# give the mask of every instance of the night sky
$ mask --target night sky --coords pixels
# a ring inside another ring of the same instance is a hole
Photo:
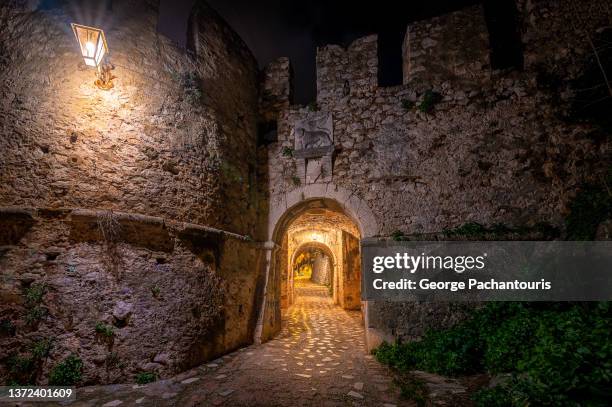
[[[316,91],[315,68],[316,47],[328,44],[337,44],[345,46],[355,39],[376,32],[379,36],[379,84],[384,85],[401,84],[401,48],[407,24],[411,22],[457,10],[472,4],[484,3],[490,31],[500,26],[498,37],[503,37],[514,28],[504,26],[503,21],[496,21],[497,16],[509,21],[505,16],[513,14],[499,5],[505,4],[513,7],[513,0],[405,0],[382,0],[367,2],[352,0],[207,0],[210,5],[236,30],[253,52],[261,67],[281,56],[290,57],[294,71],[294,102],[304,104],[314,100]],[[108,28],[118,17],[112,10],[112,2],[124,0],[39,0],[38,4],[40,9],[52,9],[59,6],[66,6],[82,21]],[[195,0],[160,0],[158,30],[180,45],[185,46],[189,15]],[[96,15],[110,17],[108,21],[98,19],[91,21],[82,15],[84,10],[96,10]],[[505,56],[512,41],[501,40],[496,45],[504,49],[498,54]]]
[[[389,58],[397,61],[401,56],[401,47],[407,23],[459,9],[479,2],[472,0],[440,0],[410,1],[384,0],[365,2],[345,0],[305,0],[301,1],[263,0],[209,0],[209,2],[241,36],[255,55],[261,67],[280,56],[289,56],[293,66],[295,77],[294,85],[295,103],[306,103],[314,99],[316,87],[315,76],[315,55],[317,46],[329,44],[337,44],[345,46],[355,39],[371,33],[378,33],[381,38],[382,52]],[[398,75],[398,69],[402,69],[400,60],[393,70],[386,75],[392,82]],[[168,0],[175,4],[179,0]]]

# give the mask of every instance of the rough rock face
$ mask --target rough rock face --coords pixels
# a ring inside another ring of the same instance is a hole
[[[203,4],[194,10],[194,26],[200,28],[194,36],[195,48],[191,54],[176,48],[155,31],[156,9],[143,0],[121,6],[120,2],[110,15],[106,34],[114,65],[115,87],[107,92],[93,87],[94,71],[84,66],[68,22],[79,17],[68,16],[59,10],[30,12],[5,5],[1,10],[0,48],[4,56],[1,60],[0,83],[2,135],[0,149],[5,152],[0,159],[0,204],[5,206],[106,208],[228,228],[243,234],[253,234],[254,217],[253,202],[247,199],[227,199],[248,196],[255,170],[255,140],[257,105],[257,73],[255,61],[238,37],[225,26],[211,9]],[[233,216],[241,210],[243,217]]]
[[[482,9],[477,6],[409,26],[404,47],[404,85],[380,88],[377,84],[377,36],[362,37],[346,48],[330,44],[317,50],[317,99],[315,109],[292,105],[280,112],[278,122],[278,142],[269,146],[270,201],[282,203],[304,190],[309,178],[297,179],[296,158],[286,152],[294,146],[294,124],[315,113],[326,112],[332,114],[335,150],[331,182],[319,189],[326,192],[340,187],[362,200],[375,215],[380,236],[390,236],[395,230],[408,234],[433,234],[470,222],[486,225],[529,226],[541,221],[561,228],[568,203],[583,184],[594,181],[610,166],[609,137],[593,137],[598,126],[566,116],[572,97],[571,84],[584,71],[590,49],[585,30],[592,34],[610,24],[610,11],[601,0],[592,0],[581,6],[580,16],[571,12],[571,1],[517,2],[525,61],[524,70],[492,70],[489,61],[488,35]],[[456,319],[448,308],[419,305],[374,304],[370,314],[371,322],[391,337],[417,338],[426,328],[450,324]],[[553,92],[543,82],[543,74],[553,70],[559,84]]]
[[[25,7],[25,2],[13,1],[0,4],[0,323],[0,382],[16,379],[10,370],[16,361],[33,361],[28,381],[46,383],[50,369],[72,353],[83,361],[83,383],[131,382],[138,372],[151,371],[163,376],[197,364],[252,341],[256,311],[254,307],[261,263],[260,251],[246,236],[257,236],[256,146],[257,64],[242,42],[209,7],[200,1],[192,13],[191,51],[180,50],[156,32],[157,1],[115,2],[104,23],[116,78],[112,90],[98,90],[93,84],[95,71],[85,68],[69,24],[77,18],[72,8],[38,11]],[[48,358],[35,358],[33,348],[48,341],[52,345]],[[210,229],[211,225],[237,234]]]

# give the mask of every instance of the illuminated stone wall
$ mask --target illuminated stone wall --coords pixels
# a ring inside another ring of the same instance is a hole
[[[256,243],[258,215],[256,161],[257,71],[255,60],[239,38],[202,2],[194,12],[190,51],[180,50],[156,31],[158,5],[151,1],[115,2],[100,21],[106,32],[116,78],[112,90],[102,91],[93,86],[94,71],[85,68],[69,23],[91,11],[71,8],[37,11],[21,6],[28,2],[8,2],[0,4],[0,291],[0,320],[15,329],[0,337],[0,383],[10,378],[6,362],[13,356],[27,357],[34,341],[50,339],[54,345],[37,381],[45,383],[49,369],[72,352],[84,361],[84,383],[131,381],[138,372],[148,371],[166,376],[251,342],[257,315],[255,307],[262,257]],[[34,305],[26,299],[31,289],[44,286],[43,294]],[[112,343],[95,328],[99,323],[113,329]]]
[[[590,48],[585,30],[594,35],[610,22],[610,10],[599,0],[580,3],[581,14],[572,14],[569,0],[559,9],[556,1],[517,2],[525,60],[524,69],[494,70],[489,61],[489,39],[482,8],[477,6],[410,25],[404,46],[404,85],[380,88],[377,84],[377,39],[374,35],[358,39],[345,48],[333,44],[319,48],[317,54],[317,104],[306,107],[293,105],[279,113],[277,143],[270,145],[268,151],[270,177],[269,188],[271,206],[277,212],[302,199],[341,196],[340,204],[361,212],[372,213],[375,221],[364,219],[361,226],[371,231],[361,237],[388,236],[397,231],[406,235],[438,238],[443,230],[474,221],[487,226],[501,224],[511,227],[534,226],[540,221],[563,230],[569,203],[583,184],[597,181],[610,165],[609,137],[601,136],[596,125],[573,119],[567,114],[574,94],[570,91],[571,83],[583,71]],[[295,145],[293,125],[311,114],[332,114],[334,146],[333,166],[330,180],[311,183],[297,172],[297,159],[290,154]],[[371,304],[370,323],[386,337],[416,338],[427,328],[452,324],[459,314],[445,306],[436,307],[413,304]],[[560,84],[552,92],[545,76],[554,67],[554,78]]]

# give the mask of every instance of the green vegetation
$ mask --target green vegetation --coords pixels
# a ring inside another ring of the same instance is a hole
[[[416,369],[452,376],[483,372],[512,374],[507,382],[494,388],[481,390],[474,398],[478,406],[574,405],[605,406],[610,396],[609,382],[612,377],[612,309],[609,303],[489,303],[484,307],[478,310],[468,319],[450,329],[428,332],[421,341],[402,344],[384,344],[374,351],[378,360],[403,372]]]
[[[396,230],[391,235],[392,240],[397,241],[403,241],[408,240],[408,237],[402,231]]]
[[[293,148],[285,146],[282,149],[282,155],[286,157],[293,157],[294,153],[294,152]]]
[[[545,222],[541,222],[537,223],[533,226],[509,227],[500,223],[487,227],[475,222],[469,222],[455,228],[447,229],[443,229],[443,234],[448,237],[462,237],[476,239],[487,238],[485,237],[498,238],[512,234],[523,236],[530,234],[535,234],[540,235],[542,239],[552,239],[556,238],[560,235],[560,231],[553,226]]]
[[[24,290],[25,303],[26,309],[25,322],[29,325],[35,325],[45,316],[47,311],[45,307],[41,306],[46,290],[46,286],[43,284],[33,284]]]
[[[49,385],[56,386],[71,386],[76,384],[81,380],[83,365],[82,361],[78,356],[70,355],[52,369],[49,375]]]
[[[17,385],[28,385],[35,384],[36,378],[40,372],[45,359],[49,354],[52,347],[52,340],[44,338],[36,341],[31,344],[28,354],[17,354],[9,357],[6,364],[9,374],[9,383]]]
[[[612,171],[610,171],[607,178],[601,185],[589,184],[583,187],[570,204],[570,213],[566,219],[567,240],[594,240],[598,225],[602,222],[612,217],[612,195],[611,191],[612,183]]]
[[[423,381],[408,373],[404,373],[395,379],[394,382],[400,389],[400,397],[416,402],[417,406],[422,407],[426,406],[428,392],[424,382]]]
[[[291,179],[294,186],[299,186],[301,185],[301,181],[299,177],[297,176],[293,176]]]
[[[151,292],[154,298],[159,298],[161,291],[160,287],[156,285],[151,287]]]
[[[27,325],[34,325],[42,319],[43,319],[46,314],[46,308],[39,306],[35,306],[33,307],[28,309],[26,313],[25,320]]]
[[[138,374],[135,376],[136,383],[141,385],[153,382],[157,380],[157,376],[155,373],[149,372],[142,372]]]
[[[24,290],[24,294],[26,302],[26,306],[32,306],[37,305],[41,303],[43,298],[46,291],[46,286],[43,284],[33,284]]]
[[[442,101],[442,96],[441,94],[430,89],[425,92],[423,96],[422,101],[417,105],[417,109],[422,112],[426,113],[430,113],[433,109],[435,105]]]
[[[45,338],[46,339],[41,339],[37,341],[32,345],[31,352],[32,356],[34,360],[41,360],[47,357],[52,349],[52,340]]]
[[[27,385],[34,384],[37,370],[36,365],[36,361],[31,356],[13,355],[8,358],[6,363],[9,373],[9,383],[16,385]]]
[[[98,322],[95,327],[95,332],[103,337],[107,339],[113,338],[114,336],[114,331],[113,327],[105,324],[101,322]]]

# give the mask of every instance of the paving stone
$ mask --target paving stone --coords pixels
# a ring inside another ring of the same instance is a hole
[[[367,358],[362,339],[363,332],[359,313],[344,311],[332,304],[328,297],[318,297],[298,296],[296,302],[283,316],[284,323],[278,338],[259,346],[255,345],[244,348],[230,355],[180,374],[173,379],[163,380],[143,386],[105,386],[79,389],[79,394],[84,394],[83,406],[100,407],[94,395],[108,399],[114,395],[119,398],[126,394],[124,405],[178,405],[179,401],[187,406],[210,405],[218,406],[257,405],[296,405],[296,399],[302,405],[311,407],[344,405],[347,397],[351,399],[349,405],[362,406],[376,406],[389,405],[399,399],[399,390],[389,386],[392,380],[387,370],[375,360]],[[132,402],[127,398],[130,391],[146,395]],[[362,391],[368,389],[367,396]]]

